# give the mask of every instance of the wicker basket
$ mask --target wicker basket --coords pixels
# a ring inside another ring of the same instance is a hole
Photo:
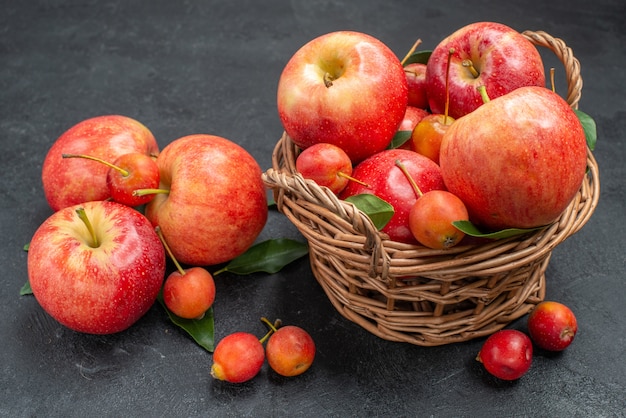
[[[599,196],[599,168],[592,154],[588,149],[588,172],[578,193],[557,221],[545,228],[525,235],[478,244],[457,246],[449,250],[432,250],[422,246],[405,244],[390,240],[376,229],[368,217],[349,203],[338,199],[330,190],[302,177],[295,169],[295,159],[300,149],[284,133],[273,153],[273,166],[262,175],[265,185],[272,189],[278,209],[293,223],[309,242],[312,272],[334,306],[343,316],[383,339],[425,346],[434,346],[464,341],[491,334],[529,312],[545,295],[545,273],[553,248],[585,225],[595,209]],[[535,44],[552,50],[565,66],[568,85],[567,102],[576,109],[581,95],[582,83],[579,63],[565,43],[543,32],[525,31],[524,35]]]

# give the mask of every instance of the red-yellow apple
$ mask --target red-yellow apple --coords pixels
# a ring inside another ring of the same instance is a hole
[[[527,321],[527,325],[530,337],[537,346],[550,351],[562,351],[570,345],[573,341],[578,329],[577,319],[571,309],[565,305],[561,303],[553,301],[542,301],[533,308],[528,317]]]
[[[454,121],[452,117],[439,114],[431,114],[426,116],[416,125],[411,134],[411,138],[408,142],[410,149],[427,157],[439,165],[439,158],[441,142],[444,134],[449,127]]]
[[[125,330],[145,314],[155,301],[163,282],[165,270],[165,252],[160,240],[149,221],[139,212],[125,205],[110,201],[93,201],[59,210],[42,223],[33,236],[28,253],[28,275],[33,294],[44,310],[62,324],[76,331],[95,334],[109,334]]]
[[[582,126],[574,111],[560,96],[545,87],[522,87],[510,93],[487,102],[471,113],[455,121],[443,136],[440,153],[440,164],[445,183],[449,191],[457,195],[466,205],[472,222],[494,230],[509,228],[532,228],[548,224],[556,219],[565,209],[579,189],[586,171],[586,139]]]
[[[266,223],[268,213],[266,191],[261,176],[261,170],[256,160],[241,146],[227,139],[212,135],[196,134],[179,138],[166,146],[157,159],[161,181],[160,188],[168,193],[158,193],[146,207],[146,215],[155,226],[159,226],[175,257],[182,263],[199,266],[219,264],[230,260],[246,251],[254,242]]]
[[[312,40],[300,48],[287,63],[280,77],[277,92],[277,101],[279,116],[286,132],[301,149],[320,142],[332,143],[343,149],[355,163],[387,147],[393,138],[404,115],[407,104],[407,82],[404,70],[398,58],[385,44],[369,35],[360,32],[340,31],[326,34]]]
[[[358,194],[369,193],[377,196],[393,206],[394,213],[390,221],[382,228],[382,232],[387,233],[392,240],[409,243],[417,243],[409,227],[409,214],[411,209],[418,197],[410,181],[402,170],[398,167],[397,162],[401,162],[420,189],[424,193],[434,190],[443,190],[445,187],[439,166],[430,159],[412,151],[403,149],[394,149],[380,152],[359,163],[353,170],[352,176],[366,185],[351,181],[339,196],[343,199]]]
[[[111,162],[121,155],[134,152],[157,156],[159,149],[154,136],[143,124],[133,119],[118,115],[104,115],[85,120],[73,126],[56,140],[45,157],[42,170],[42,179],[45,196],[51,208],[55,210],[92,200],[107,200],[110,196],[106,178],[109,168],[98,162],[79,158],[63,159],[62,154],[85,154]]]
[[[476,88],[483,84],[492,100],[522,86],[545,86],[544,64],[538,51],[533,44],[517,31],[505,25],[493,22],[476,22],[460,28],[440,42],[433,51],[428,61],[426,74],[427,94],[431,113],[445,114],[446,92],[446,75],[448,62],[450,58],[449,79],[449,115],[456,119],[472,111],[484,103]]]
[[[282,376],[289,377],[297,376],[308,370],[314,361],[316,350],[315,344],[313,339],[308,332],[300,327],[292,325],[288,325],[279,328],[272,334],[267,341],[266,348],[266,356],[269,366],[278,374]]]

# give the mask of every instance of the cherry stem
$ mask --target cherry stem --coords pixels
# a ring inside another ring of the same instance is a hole
[[[414,53],[416,49],[421,43],[422,42],[421,39],[417,39],[416,41],[405,56],[402,60],[401,62],[402,66],[404,66],[409,57]]]
[[[467,68],[470,72],[474,78],[478,78],[480,74],[476,69],[474,66],[472,61],[468,59],[466,59],[462,61],[462,63],[463,67]]]
[[[423,194],[419,187],[410,174],[406,168],[406,167],[400,160],[396,160],[395,163],[400,169],[406,177],[413,188],[418,198],[422,196]]]
[[[99,247],[100,244],[96,233],[94,228],[87,215],[83,207],[81,207],[75,210],[79,218],[82,220],[91,236],[92,241],[89,245],[90,247],[95,248]]]
[[[349,180],[357,183],[368,188],[370,188],[369,184],[366,183],[360,180],[346,174],[342,172],[338,172],[337,175],[341,177],[347,178]]]
[[[280,319],[276,319],[274,323],[273,324],[265,317],[261,317],[261,321],[265,323],[270,328],[269,331],[258,341],[262,344],[269,338],[272,333],[276,332],[278,328],[282,325],[282,321]]]
[[[136,197],[144,196],[154,194],[169,194],[171,190],[163,189],[154,189],[148,188],[146,189],[138,189],[133,191],[132,195]]]
[[[155,232],[156,232],[164,247],[169,256],[172,260],[180,274],[184,276],[186,273],[182,267],[177,260],[168,244],[167,243],[160,227],[158,224],[155,228]]]
[[[445,81],[445,92],[446,96],[444,114],[444,125],[447,125],[447,122],[449,110],[449,74],[451,63],[451,58],[455,52],[455,48],[450,48],[447,61]]]
[[[483,103],[487,103],[491,100],[490,99],[487,93],[486,88],[484,85],[481,85],[477,87],[483,101]]]
[[[122,174],[122,176],[127,177],[130,173],[126,170],[109,162],[104,160],[97,157],[92,156],[83,154],[62,154],[62,158],[81,158],[96,161],[116,170]]]

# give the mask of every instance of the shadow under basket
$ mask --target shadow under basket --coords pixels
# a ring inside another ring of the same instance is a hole
[[[341,200],[328,189],[302,177],[295,168],[295,160],[300,151],[287,134],[283,134],[275,147],[272,158],[273,166],[263,174],[263,182],[273,191],[278,210],[292,222],[308,241],[312,272],[335,308],[343,316],[383,339],[425,346],[434,346],[460,342],[491,334],[526,314],[545,297],[545,272],[554,248],[581,228],[588,220],[597,206],[599,195],[599,175],[597,163],[588,149],[588,171],[578,192],[566,209],[554,223],[544,228],[524,235],[468,245],[460,244],[448,250],[434,250],[421,246],[395,242],[377,230],[368,217],[350,203]],[[543,46],[554,52],[564,65],[568,84],[567,102],[576,109],[581,95],[582,83],[579,63],[564,42],[543,32],[526,31],[522,34],[536,45]]]

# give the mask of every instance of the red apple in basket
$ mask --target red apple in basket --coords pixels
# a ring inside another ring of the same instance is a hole
[[[443,114],[446,100],[446,68],[451,49],[449,76],[449,115],[456,119],[472,111],[484,103],[477,90],[477,86],[484,85],[489,96],[493,99],[523,86],[545,86],[544,66],[540,54],[534,45],[517,31],[505,25],[493,22],[476,22],[460,28],[440,42],[433,51],[428,61],[426,74],[427,94],[431,112]]]
[[[381,41],[363,33],[348,31],[340,31],[326,34],[312,40],[300,48],[287,63],[280,77],[277,92],[277,102],[279,115],[286,132],[299,147],[303,149],[320,142],[331,143],[343,149],[355,163],[387,147],[394,136],[404,115],[407,104],[407,82],[403,67],[394,53]]]
[[[110,201],[93,201],[59,210],[42,223],[33,236],[28,253],[28,275],[33,294],[44,310],[65,326],[76,331],[95,334],[109,334],[125,330],[145,314],[155,301],[163,282],[165,270],[165,252],[160,240],[149,221],[139,212],[125,205]]]
[[[61,154],[85,154],[112,162],[121,155],[136,152],[156,156],[159,150],[154,136],[143,124],[133,119],[118,115],[104,115],[85,120],[73,126],[56,140],[45,157],[42,170],[42,179],[44,192],[49,205],[54,210],[92,200],[104,200],[111,197],[107,183],[107,174],[109,167],[98,162],[79,158],[63,159]]]
[[[441,171],[438,165],[428,158],[409,150],[399,149],[381,151],[360,163],[353,170],[353,177],[367,185],[360,184],[356,182],[350,182],[340,195],[342,199],[358,194],[369,193],[377,196],[393,206],[394,214],[389,222],[383,227],[382,232],[388,234],[390,239],[401,242],[410,243],[417,243],[409,227],[409,213],[418,197],[412,185],[406,175],[398,166],[397,161],[400,161],[423,193],[433,190],[445,190]]]
[[[565,209],[580,188],[586,171],[586,139],[582,126],[574,111],[560,96],[545,87],[522,87],[510,93],[487,102],[471,113],[455,121],[444,134],[440,152],[440,164],[445,184],[449,191],[457,195],[467,206],[471,221],[492,230],[508,228],[532,228],[552,223]]]
[[[407,78],[408,92],[408,105],[422,109],[426,109],[429,107],[426,89],[426,73],[427,65],[423,63],[415,62],[403,66]]]
[[[261,170],[255,159],[241,146],[227,139],[212,135],[196,134],[179,138],[166,146],[157,159],[160,173],[161,191],[146,207],[146,215],[155,226],[159,226],[175,257],[182,263],[200,266],[217,264],[228,261],[246,251],[254,242],[266,223],[268,213],[266,191],[261,176]]]
[[[326,143],[317,143],[303,150],[296,158],[296,170],[306,179],[310,179],[316,182],[318,185],[328,187],[333,193],[338,194],[346,187],[351,178],[353,168],[352,163],[348,155],[340,148],[332,144]]]

